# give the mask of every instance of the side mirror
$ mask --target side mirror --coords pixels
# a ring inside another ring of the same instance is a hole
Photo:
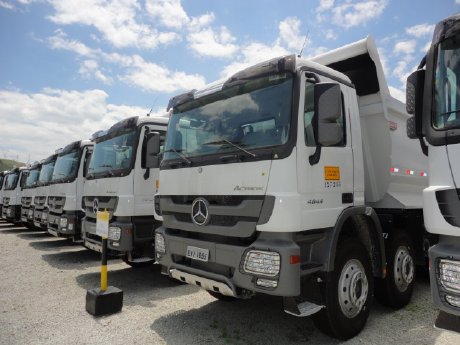
[[[316,119],[315,123],[317,138],[317,143],[323,146],[332,146],[340,143],[343,139],[343,131],[341,125],[337,122],[342,115],[342,104],[340,86],[336,83],[319,83],[314,85],[315,115]]]
[[[159,156],[160,152],[160,133],[156,132],[151,132],[146,135],[145,139],[145,155],[144,160],[146,169],[153,168],[159,168],[160,158]]]
[[[425,70],[419,69],[411,74],[407,79],[406,90],[406,111],[414,116],[407,120],[407,136],[412,139],[422,138],[423,136],[422,113],[423,115],[423,98],[425,75]]]

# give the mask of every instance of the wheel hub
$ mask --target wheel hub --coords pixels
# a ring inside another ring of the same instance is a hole
[[[414,275],[415,269],[414,262],[408,248],[404,246],[400,246],[396,252],[394,262],[394,277],[396,286],[400,292],[405,292],[414,279]]]
[[[368,282],[363,265],[357,259],[351,259],[344,265],[339,279],[338,290],[339,304],[344,315],[349,318],[353,318],[359,314],[367,300],[368,292]]]

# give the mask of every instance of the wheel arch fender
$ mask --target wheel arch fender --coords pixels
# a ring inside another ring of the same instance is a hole
[[[327,242],[329,246],[328,255],[325,264],[325,271],[333,271],[337,248],[340,242],[340,238],[345,236],[358,238],[366,248],[370,257],[374,277],[384,278],[384,269],[386,264],[385,251],[382,228],[378,216],[372,207],[362,206],[346,208],[340,215],[335,225],[329,233]]]

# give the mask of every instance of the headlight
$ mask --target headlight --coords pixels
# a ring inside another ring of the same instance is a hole
[[[244,271],[247,273],[249,273],[273,277],[278,275],[280,270],[280,257],[279,253],[273,252],[255,250],[251,250],[247,252],[243,267]]]
[[[121,228],[117,227],[109,227],[108,232],[108,239],[115,241],[119,241],[121,237]]]
[[[63,227],[67,227],[68,221],[68,219],[63,217],[64,218],[60,218],[60,226]]]
[[[166,253],[166,249],[164,236],[162,234],[156,233],[155,236],[155,248],[156,252],[163,254]]]
[[[11,215],[11,212],[12,210],[8,208],[6,212],[7,215]]]
[[[450,290],[456,292],[460,292],[460,262],[458,261],[445,260],[441,259],[439,263],[439,280],[441,284],[445,289]]]
[[[47,212],[42,212],[42,217],[41,215],[42,220],[47,220],[47,216],[48,216]]]
[[[74,226],[74,225],[75,224],[72,223],[68,224],[68,229],[69,231],[73,230]]]

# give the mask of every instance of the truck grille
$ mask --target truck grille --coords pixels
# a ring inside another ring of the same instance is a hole
[[[50,212],[58,213],[62,213],[63,211],[64,206],[66,198],[64,197],[53,196],[49,196],[48,199],[48,204]]]
[[[112,220],[113,214],[116,209],[118,201],[118,197],[94,196],[83,197],[83,207],[85,211],[85,217],[95,219],[96,215],[94,206],[95,206],[94,200],[97,199],[98,210],[101,211],[106,210],[110,213],[109,220]]]
[[[259,219],[265,196],[242,196],[224,195],[212,196],[160,196],[160,206],[163,217],[163,222],[165,227],[178,230],[230,237],[248,238],[254,234],[257,223]],[[209,222],[205,225],[201,226],[194,223],[192,219],[192,208],[193,202],[198,198],[204,198],[208,204]]]
[[[29,208],[32,202],[32,197],[22,197],[21,200],[21,206],[24,207]]]
[[[34,199],[34,204],[37,209],[42,209],[44,207],[46,200],[46,196],[35,196]]]

